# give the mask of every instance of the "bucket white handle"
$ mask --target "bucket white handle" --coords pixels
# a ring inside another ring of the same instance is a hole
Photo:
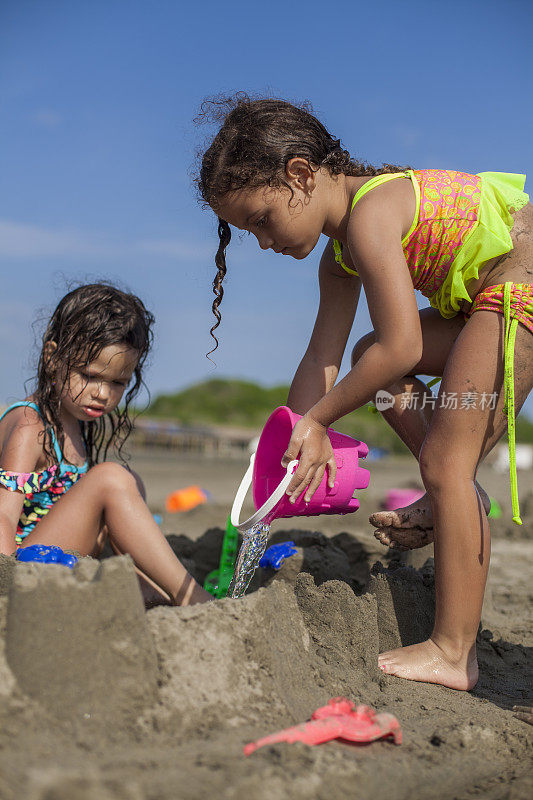
[[[242,480],[234,500],[231,512],[231,523],[234,527],[243,532],[260,523],[274,508],[284,495],[299,462],[293,459],[288,465],[286,474],[272,494],[259,510],[256,511],[250,518],[243,522],[239,522],[239,518],[242,507],[252,481],[255,458],[255,452],[251,456],[249,466]]]

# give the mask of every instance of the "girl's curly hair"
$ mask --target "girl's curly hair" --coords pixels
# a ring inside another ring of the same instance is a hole
[[[229,97],[217,97],[205,100],[195,121],[199,124],[206,122],[221,124],[220,129],[203,155],[196,180],[200,201],[212,207],[227,193],[244,188],[251,189],[262,186],[289,187],[285,179],[285,168],[290,159],[297,157],[305,158],[313,169],[327,168],[331,175],[368,176],[402,171],[409,168],[388,164],[377,168],[365,162],[356,160],[311,112],[312,106],[307,102],[296,105],[277,98],[252,98],[245,93],[239,92]],[[226,273],[226,249],[231,239],[230,224],[218,217],[219,246],[215,258],[217,273],[213,282],[214,301],[211,307],[216,320],[210,331],[215,343],[214,351],[218,346],[218,340],[214,333],[222,320],[219,308],[224,292],[222,284]]]
[[[80,423],[89,466],[98,462],[102,451],[104,460],[112,443],[120,458],[122,448],[133,427],[129,412],[130,404],[143,385],[142,370],[152,343],[154,318],[137,296],[123,292],[109,283],[101,282],[80,286],[63,297],[54,311],[43,336],[36,377],[35,401],[45,421],[44,450],[53,463],[58,463],[53,444],[53,431],[63,452],[64,432],[60,416],[60,398],[72,371],[82,369],[97,358],[102,349],[110,345],[125,345],[138,352],[138,359],[134,370],[132,384],[126,393],[122,404],[109,414],[93,422]]]

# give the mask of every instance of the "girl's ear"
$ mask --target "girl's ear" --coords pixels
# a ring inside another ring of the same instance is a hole
[[[285,170],[286,177],[290,184],[308,194],[312,192],[316,183],[315,172],[311,167],[307,159],[300,157],[294,157],[288,161]]]

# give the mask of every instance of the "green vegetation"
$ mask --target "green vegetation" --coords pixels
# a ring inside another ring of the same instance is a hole
[[[195,384],[176,394],[158,396],[151,405],[147,413],[151,416],[178,420],[185,424],[197,424],[224,425],[240,427],[261,428],[267,418],[275,407],[286,404],[288,386],[278,386],[270,388],[262,387],[252,382],[227,379],[212,379],[201,383]]]
[[[283,385],[267,388],[248,381],[225,379],[212,379],[192,386],[178,393],[158,396],[146,412],[148,416],[176,420],[186,425],[223,425],[260,430],[273,409],[286,403],[289,386]],[[379,413],[375,413],[370,406],[364,406],[340,420],[333,426],[338,430],[366,442],[372,447],[380,447],[397,454],[409,452],[405,446],[384,421]],[[517,420],[516,436],[518,442],[533,443],[533,422],[522,414]]]
[[[192,386],[176,394],[158,396],[151,405],[146,414],[153,417],[177,420],[186,425],[225,425],[260,430],[268,417],[275,408],[286,403],[289,387],[284,385],[267,388],[248,381],[225,379],[212,379]],[[404,453],[408,450],[378,414],[372,412],[368,405],[350,414],[335,424],[336,429],[364,441],[373,447],[381,447],[396,453]]]

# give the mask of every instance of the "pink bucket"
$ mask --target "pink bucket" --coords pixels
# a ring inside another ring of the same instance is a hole
[[[385,510],[395,510],[409,505],[419,499],[425,494],[425,490],[415,489],[399,489],[395,488],[388,491],[383,505]]]
[[[327,485],[327,473],[323,478],[318,488],[307,504],[304,500],[304,491],[293,504],[285,492],[298,465],[298,461],[292,461],[285,470],[281,465],[281,460],[287,448],[294,425],[302,417],[284,406],[276,409],[267,421],[260,437],[256,453],[252,456],[248,470],[237,493],[231,515],[231,522],[242,531],[260,522],[269,523],[274,519],[298,516],[314,516],[324,514],[345,514],[355,512],[359,506],[359,502],[353,495],[356,490],[368,487],[370,475],[368,470],[359,466],[359,459],[364,459],[369,452],[366,444],[329,428],[328,433],[333,448],[337,469],[335,484],[331,489]],[[247,522],[239,523],[240,510],[251,483],[256,512]]]

